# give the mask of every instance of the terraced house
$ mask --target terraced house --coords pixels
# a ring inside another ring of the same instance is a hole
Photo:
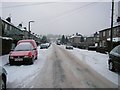
[[[111,29],[112,28],[109,28],[99,31],[99,43],[100,47],[109,47],[110,43]],[[118,45],[120,42],[120,25],[116,26],[114,26],[113,29],[113,46],[116,46],[116,42]]]
[[[1,30],[0,35],[0,41],[2,44],[3,45],[0,44],[0,49],[2,49],[0,53],[0,56],[2,54],[6,54],[10,52],[11,48],[14,48],[15,44],[16,46],[17,41],[24,39],[28,39],[28,34],[29,34],[27,30],[22,27],[21,28],[16,26],[15,25],[11,23],[11,19],[10,18],[4,19],[0,17],[0,26]],[[35,36],[37,35],[30,34],[30,37],[36,41],[38,44],[40,40],[39,41],[39,37]]]

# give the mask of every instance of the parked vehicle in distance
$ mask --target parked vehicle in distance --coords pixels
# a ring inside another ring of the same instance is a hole
[[[38,54],[37,45],[35,41],[36,40],[31,39],[27,39],[25,40],[19,40],[17,43],[17,45],[21,43],[28,42],[29,42],[33,45],[35,52],[35,59],[39,58],[38,57]]]
[[[60,45],[62,45],[58,42],[55,44]]]
[[[49,45],[48,43],[45,43],[40,45],[40,49],[46,49],[50,46]]]
[[[50,47],[51,43],[46,43],[47,46]]]
[[[120,70],[120,45],[116,46],[114,49],[113,48],[109,54],[109,58],[108,62],[109,66],[109,70],[114,71],[118,70],[119,72]]]
[[[14,50],[10,52],[9,57],[9,61],[10,65],[21,64],[33,64],[34,62],[35,57],[36,59],[36,50],[31,43],[27,42],[23,42],[25,43],[21,43],[16,46]]]
[[[69,45],[66,45],[66,49],[73,49],[73,46]]]
[[[7,78],[7,74],[6,70],[2,67],[0,65],[0,89],[2,90],[6,90],[6,86]]]
[[[88,46],[88,50],[96,51],[97,47],[95,46]]]

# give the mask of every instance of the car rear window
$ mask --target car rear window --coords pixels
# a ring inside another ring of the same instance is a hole
[[[16,46],[14,50],[15,51],[28,51],[33,49],[33,45],[32,47],[31,43],[27,43],[29,42],[25,43],[21,43]]]

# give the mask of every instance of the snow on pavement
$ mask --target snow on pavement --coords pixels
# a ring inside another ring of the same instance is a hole
[[[9,55],[2,55],[4,56],[0,56],[0,65],[1,67],[8,63],[8,59]]]
[[[68,50],[67,48],[67,51],[71,52],[75,56],[81,60],[86,63],[90,66],[96,71],[109,80],[118,85],[118,74],[109,70],[108,67],[108,60],[109,56],[106,54],[99,53],[95,51],[90,51],[82,49],[75,48],[72,50]],[[66,46],[62,45],[59,47],[66,48],[64,47]]]
[[[2,58],[2,60],[0,60],[0,61],[4,62],[3,61],[5,62],[1,64],[5,66],[2,66],[5,68],[8,74],[7,87],[10,88],[16,88],[20,86],[20,87],[22,86],[23,88],[25,83],[26,84],[30,82],[30,81],[34,79],[34,78],[42,68],[43,67],[46,60],[47,56],[51,54],[51,52],[52,48],[50,46],[49,49],[40,49],[40,47],[38,47],[38,59],[36,60],[35,61],[33,65],[28,65],[14,66],[10,66],[8,63],[7,65],[8,61],[8,55],[4,56],[1,56],[0,59]]]

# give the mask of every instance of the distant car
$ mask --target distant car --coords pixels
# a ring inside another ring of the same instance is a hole
[[[96,51],[97,47],[95,46],[88,46],[88,50]]]
[[[50,47],[51,44],[50,43],[46,43],[44,44],[48,46],[46,47]]]
[[[0,65],[0,89],[2,90],[6,90],[6,86],[7,78],[7,74],[6,70],[2,67]]]
[[[27,39],[25,40],[19,40],[17,43],[17,45],[21,43],[28,42],[32,44],[34,48],[35,52],[35,59],[39,58],[38,57],[38,54],[37,45],[35,41],[36,40],[31,39]]]
[[[58,41],[56,41],[57,46],[58,45],[60,45],[62,44]]]
[[[36,59],[36,55],[35,51],[36,53],[35,49],[36,50],[32,45],[32,44],[28,42],[23,42],[25,43],[21,43],[16,46],[14,50],[10,52],[9,57],[9,61],[10,65],[19,64],[33,64],[34,62],[35,57]]]
[[[47,44],[41,44],[40,47],[40,49],[46,49],[50,46]]]
[[[73,46],[69,45],[66,45],[66,49],[73,49]]]
[[[120,71],[120,45],[116,46],[114,49],[113,48],[109,54],[109,58],[108,62],[109,66],[109,70],[113,71],[117,70]]]

